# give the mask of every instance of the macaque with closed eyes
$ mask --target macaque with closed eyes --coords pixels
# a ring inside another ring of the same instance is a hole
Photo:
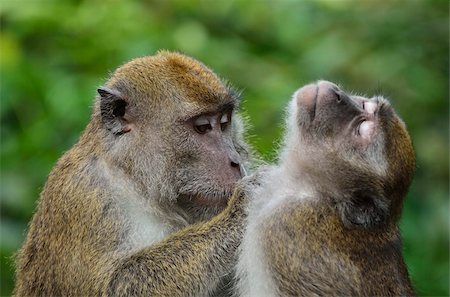
[[[246,230],[242,244],[238,266],[239,282],[237,289],[241,296],[385,296],[414,295],[402,254],[402,249],[398,226],[403,202],[415,170],[415,155],[405,125],[384,97],[366,98],[347,94],[334,84],[326,81],[320,81],[299,89],[294,95],[289,107],[285,139],[277,165],[263,170],[259,179],[260,185],[253,188]]]

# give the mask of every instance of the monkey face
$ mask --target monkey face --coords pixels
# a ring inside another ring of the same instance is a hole
[[[382,106],[390,105],[385,99],[376,97],[370,99],[357,96],[350,96],[341,90],[334,84],[324,81],[320,81],[316,84],[308,85],[297,91],[295,95],[298,111],[298,123],[305,138],[321,142],[331,140],[334,142],[339,139],[345,138],[346,143],[350,141],[361,146],[367,146],[374,141],[377,135],[380,131],[379,127],[380,115],[379,111]],[[388,110],[389,107],[382,107]]]
[[[399,159],[402,151],[411,154],[412,150],[411,142],[405,126],[386,99],[379,97],[368,98],[348,95],[334,84],[326,81],[319,81],[318,83],[308,85],[300,89],[295,93],[293,102],[296,124],[299,131],[301,146],[312,147],[316,150],[320,150],[325,155],[333,154],[337,158],[350,161],[357,158],[361,166],[363,162],[379,175],[386,175],[390,159]],[[404,140],[396,146],[390,145],[395,138]]]
[[[235,113],[238,103],[238,95],[209,69],[197,61],[181,54],[162,52],[155,56],[136,59],[119,68],[108,82],[107,87],[99,89],[99,112],[106,132],[112,144],[114,156],[113,160],[121,165],[140,185],[147,196],[154,197],[161,205],[172,207],[176,204],[191,211],[190,217],[209,216],[223,209],[232,193],[236,183],[243,175],[243,164],[248,156],[247,147],[241,136],[240,119]]]
[[[350,201],[353,206],[360,204],[364,208],[372,208],[377,211],[376,220],[381,221],[386,214],[381,214],[389,208],[395,212],[399,212],[401,202],[411,181],[414,170],[415,159],[411,141],[404,125],[387,100],[382,97],[368,98],[348,95],[340,89],[336,85],[326,81],[320,81],[314,84],[307,85],[296,92],[291,103],[291,115],[289,126],[297,131],[290,136],[297,139],[290,145],[296,145],[297,156],[305,171],[314,176],[313,180],[321,180],[319,191],[326,192],[326,196],[334,196],[336,202]]]
[[[179,128],[181,134],[186,136],[183,138],[184,146],[177,146],[178,153],[184,162],[186,168],[178,171],[177,176],[177,181],[180,185],[180,196],[177,201],[184,205],[194,207],[215,207],[222,208],[226,206],[228,199],[231,195],[236,183],[244,174],[245,170],[242,163],[242,159],[236,148],[234,137],[237,132],[233,120],[235,115],[233,111],[233,104],[228,102],[212,112],[202,113],[196,115],[186,120]]]

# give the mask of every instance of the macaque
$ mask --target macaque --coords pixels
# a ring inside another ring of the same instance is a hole
[[[366,98],[347,94],[334,84],[326,81],[319,81],[296,91],[289,105],[285,137],[277,165],[261,170],[260,185],[252,189],[246,228],[237,267],[239,296],[402,296],[415,294],[413,290],[403,258],[398,225],[403,203],[415,169],[415,155],[405,125],[385,98],[381,97]]]
[[[236,251],[242,238],[246,199],[239,190],[231,197],[238,181],[249,167],[252,157],[250,148],[243,139],[244,125],[238,113],[240,95],[203,64],[183,54],[162,51],[155,55],[135,59],[118,68],[104,85],[98,89],[90,122],[76,144],[60,158],[50,174],[42,192],[25,241],[17,256],[15,296],[209,296],[226,286],[222,279],[228,279],[237,258]]]

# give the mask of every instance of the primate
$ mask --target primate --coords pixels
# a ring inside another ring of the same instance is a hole
[[[239,278],[238,291],[241,296],[395,296],[414,295],[402,254],[398,225],[403,202],[415,170],[415,157],[411,141],[404,124],[386,99],[379,97],[368,98],[348,95],[334,84],[326,81],[320,81],[301,88],[294,94],[288,109],[286,134],[277,165],[259,171],[259,185],[252,190],[246,228],[237,267]]]
[[[237,112],[239,105],[239,94],[203,64],[182,54],[162,51],[155,55],[135,59],[118,68],[104,85],[98,89],[91,119],[76,145],[61,157],[50,174],[42,192],[25,241],[17,256],[15,296],[206,296],[218,289],[222,278],[232,270],[243,231],[245,197],[238,190],[234,198],[230,199],[237,182],[243,175],[251,159],[251,153],[243,138],[243,124]]]

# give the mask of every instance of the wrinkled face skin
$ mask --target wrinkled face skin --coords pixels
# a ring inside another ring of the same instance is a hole
[[[184,166],[178,166],[176,173],[176,182],[179,186],[179,193],[178,202],[183,206],[191,209],[198,208],[199,213],[203,208],[218,209],[223,209],[226,205],[238,180],[246,173],[242,163],[243,161],[237,149],[239,145],[235,140],[237,129],[233,122],[235,114],[233,101],[229,101],[212,111],[202,112],[186,119],[180,121],[179,132],[183,137],[174,140],[175,147],[178,151],[179,158],[184,162]]]
[[[246,157],[245,145],[239,138],[242,132],[239,126],[241,119],[235,114],[237,99],[230,90],[223,93],[214,94],[217,98],[213,104],[207,105],[180,103],[180,108],[174,107],[175,113],[165,115],[171,119],[161,131],[158,137],[164,142],[163,151],[157,154],[165,159],[167,171],[162,175],[165,183],[170,185],[169,193],[165,193],[161,195],[166,203],[168,198],[189,213],[188,217],[197,220],[208,219],[212,216],[217,214],[225,208],[238,180],[242,178],[245,173],[244,164]],[[148,129],[153,132],[156,129]]]
[[[237,182],[245,173],[244,167],[249,163],[249,149],[242,137],[243,129],[241,120],[236,113],[239,103],[238,93],[205,66],[197,61],[181,54],[162,52],[155,56],[136,59],[119,68],[107,84],[107,90],[99,90],[104,103],[114,100],[122,104],[115,104],[107,120],[111,122],[107,128],[116,135],[113,139],[113,161],[118,163],[136,182],[144,194],[169,212],[182,210],[179,214],[191,222],[208,218],[224,209],[232,193]]]
[[[296,92],[296,96],[298,111],[298,123],[300,127],[302,135],[306,143],[328,143],[336,148],[340,145],[344,145],[349,149],[353,148],[358,153],[362,153],[372,145],[382,140],[384,132],[382,126],[384,121],[388,121],[395,117],[394,113],[388,102],[383,97],[365,98],[357,96],[349,96],[335,85],[326,81],[321,81],[316,84],[307,85]],[[340,143],[345,141],[345,145]]]
[[[302,165],[321,183],[319,191],[327,192],[329,196],[336,195],[335,199],[342,200],[357,197],[363,203],[376,201],[377,207],[384,208],[400,205],[410,183],[414,171],[415,161],[412,145],[404,124],[396,114],[387,100],[382,97],[367,98],[348,95],[334,84],[326,81],[320,81],[299,89],[294,95],[290,108],[294,110],[292,119],[296,121],[293,125],[297,127],[297,133],[298,157]]]

